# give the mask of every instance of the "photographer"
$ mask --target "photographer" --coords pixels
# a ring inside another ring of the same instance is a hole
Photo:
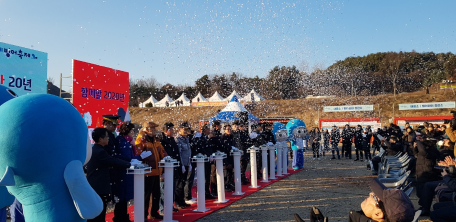
[[[445,133],[449,138],[451,143],[450,146],[453,146],[453,147],[450,147],[454,150],[454,144],[456,141],[456,121],[455,117],[456,115],[456,111],[451,111],[449,112],[453,114],[453,119],[449,120],[445,120],[444,123],[446,127]]]

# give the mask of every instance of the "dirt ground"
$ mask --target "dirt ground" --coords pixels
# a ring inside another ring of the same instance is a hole
[[[304,153],[305,157],[304,170],[279,181],[255,193],[201,219],[197,222],[222,221],[294,221],[293,213],[298,213],[305,221],[309,221],[309,213],[312,206],[318,207],[322,211],[325,216],[329,217],[329,221],[348,221],[348,214],[350,210],[360,210],[360,204],[368,195],[370,191],[368,185],[369,180],[373,178],[370,170],[367,170],[366,162],[356,162],[351,159],[330,160],[331,155],[327,155],[319,160],[312,160],[312,153],[308,151]],[[418,208],[417,199],[415,193],[411,193],[411,198],[416,208]],[[422,217],[419,221],[423,221],[427,217]]]

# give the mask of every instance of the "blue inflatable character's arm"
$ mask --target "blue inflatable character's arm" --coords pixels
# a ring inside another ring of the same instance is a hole
[[[81,218],[86,219],[90,219],[94,218],[100,214],[103,208],[103,203],[101,199],[98,194],[94,191],[88,182],[84,174],[81,161],[75,160],[67,164],[64,173],[64,179],[75,205],[77,211]]]

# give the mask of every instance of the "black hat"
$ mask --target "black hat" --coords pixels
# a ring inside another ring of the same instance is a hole
[[[189,128],[187,129],[191,128],[190,124],[187,122],[183,122],[179,124],[178,127],[179,128]]]
[[[118,125],[119,124],[118,120],[119,122],[120,116],[118,115],[113,115],[109,114],[111,115],[105,115],[101,116],[103,117],[103,122],[107,122],[105,121],[113,123],[114,125]]]
[[[170,122],[166,122],[164,125],[165,130],[166,129],[169,129],[174,127],[174,124]]]
[[[374,193],[378,197],[379,197],[381,202],[383,202],[385,218],[389,221],[402,222],[408,222],[413,220],[415,212],[414,213],[414,208],[413,204],[410,199],[402,190],[396,189],[389,189],[382,184],[376,177],[370,183],[370,188]]]
[[[219,120],[214,120],[212,123],[213,126],[221,125],[221,121]]]
[[[238,120],[237,118],[233,123],[233,125],[241,125],[240,122],[239,118]]]
[[[209,128],[208,124],[205,124],[201,127],[201,131],[203,131]]]

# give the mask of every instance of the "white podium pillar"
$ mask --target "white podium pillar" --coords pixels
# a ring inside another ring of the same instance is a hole
[[[205,162],[208,162],[209,160],[207,156],[200,153],[199,153],[191,159],[192,161],[197,163],[197,169],[196,167],[197,173],[197,209],[193,210],[196,212],[205,212],[209,210],[211,210],[206,208],[205,201],[205,167],[204,169]]]
[[[282,169],[283,153],[281,144],[278,141],[275,146],[277,150],[277,176],[279,177],[283,176],[282,173]]]
[[[262,173],[263,179],[259,182],[271,182],[268,179],[268,167],[267,160],[268,156],[267,155],[269,148],[269,147],[265,145],[261,145],[260,148],[262,152]]]
[[[213,152],[212,156],[215,161],[216,159],[216,169],[217,177],[216,175],[217,183],[217,188],[218,200],[213,202],[218,203],[225,203],[230,200],[229,199],[225,199],[225,191],[223,171],[223,158],[224,160],[227,156],[225,153],[218,151],[214,153]]]
[[[261,187],[257,184],[257,168],[256,153],[259,149],[259,148],[252,146],[247,150],[250,154],[250,161],[251,167],[250,165],[251,173],[251,188],[257,188]]]
[[[243,151],[241,150],[231,150],[231,153],[233,157],[234,161],[234,170],[235,188],[235,193],[234,191],[233,195],[243,195],[244,193],[243,191],[242,193],[241,178],[240,163],[240,159],[243,154]]]
[[[178,167],[179,163],[176,159],[172,159],[172,158],[168,156],[159,162],[159,167],[165,168],[164,169],[164,210],[163,222],[174,222],[172,212],[173,214],[173,191],[174,193],[173,186],[174,181],[173,177],[174,171],[174,167]],[[140,222],[140,221],[136,221],[136,210],[135,212],[135,222]],[[136,206],[136,197],[135,195],[135,208]],[[142,200],[142,203],[144,203],[144,200]],[[141,221],[142,222],[145,220],[143,219]]]
[[[274,180],[276,179],[275,174],[275,146],[273,145],[268,145],[269,153],[270,166],[269,168],[270,170],[269,175],[270,173],[269,179]]]
[[[144,209],[144,175],[151,172],[151,167],[143,167],[145,168],[131,169],[127,169],[127,174],[134,174],[134,199],[138,201],[134,203],[134,222],[144,222],[144,214],[145,216]]]
[[[283,175],[287,175],[288,174],[287,170],[288,172],[288,147],[286,143],[287,142],[282,142],[283,156],[282,165],[283,163],[282,169],[282,173]]]

